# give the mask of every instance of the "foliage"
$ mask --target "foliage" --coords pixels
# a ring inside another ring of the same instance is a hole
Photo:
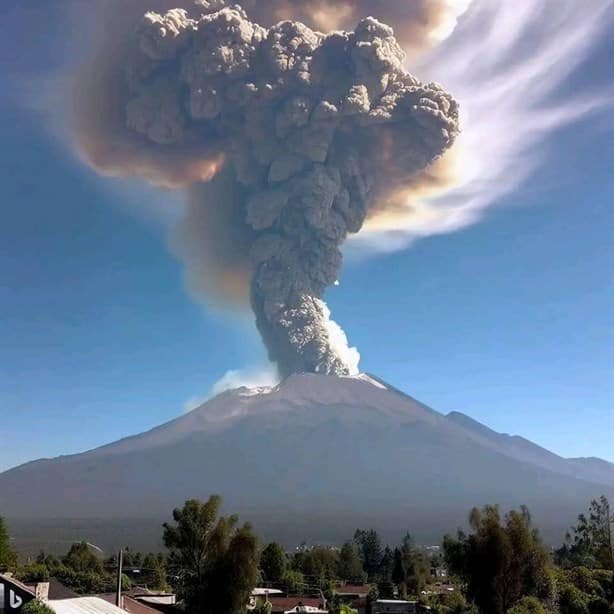
[[[287,562],[286,555],[281,545],[275,542],[271,542],[263,550],[260,557],[260,570],[262,571],[265,581],[273,583],[280,583],[284,576],[286,570]]]
[[[366,580],[367,576],[364,570],[359,551],[357,545],[352,542],[345,542],[340,550],[338,560],[337,577],[345,582],[351,582],[362,583]]]
[[[323,589],[327,586],[330,581],[336,579],[339,562],[338,553],[330,548],[316,547],[304,552],[296,553],[293,559],[292,564],[293,569],[300,571],[310,584],[315,585]]]
[[[588,596],[571,584],[564,584],[559,591],[559,610],[561,614],[589,614],[588,603]]]
[[[374,529],[366,530],[357,529],[354,535],[354,541],[358,547],[361,554],[364,569],[367,574],[369,580],[374,579],[380,570],[380,566],[383,556],[381,540],[378,534]]]
[[[265,602],[261,604],[256,606],[251,612],[251,614],[271,614],[272,609],[272,605],[269,601],[265,601]]]
[[[612,526],[614,519],[611,515],[609,501],[604,495],[597,500],[591,501],[587,515],[583,513],[579,515],[577,523],[566,536],[566,542],[556,553],[557,562],[565,567],[577,566],[594,567],[614,570],[614,546],[612,532]]]
[[[474,607],[466,602],[467,601],[460,591],[454,591],[453,592],[433,595],[428,598],[427,604],[435,614],[474,614],[476,611]]]
[[[162,591],[166,590],[168,586],[165,561],[163,555],[159,554],[148,553],[143,558],[141,581],[150,589]]]
[[[17,564],[17,555],[10,545],[10,537],[4,519],[0,516],[0,571],[13,570]]]
[[[357,614],[357,611],[353,609],[347,604],[343,604],[340,600],[338,595],[333,595],[331,598],[327,599],[327,603],[329,614]]]
[[[557,571],[556,580],[558,590],[560,614],[608,614],[614,610],[614,588],[612,581],[613,573],[608,570],[595,570],[584,567],[578,567],[570,569],[561,569]]]
[[[174,524],[164,523],[164,543],[182,566],[185,575],[181,594],[185,599],[187,612],[202,614],[234,614],[242,611],[256,582],[258,575],[257,541],[249,524],[237,528],[238,518],[233,516],[227,518],[219,516],[221,498],[213,495],[205,504],[195,499],[186,501],[184,507],[173,510]]]
[[[54,614],[54,611],[41,601],[37,599],[33,599],[23,606],[21,610],[21,614]]]
[[[291,569],[287,569],[284,574],[281,580],[281,588],[291,594],[298,594],[302,592],[305,582],[303,574],[299,571]]]
[[[534,597],[524,597],[514,606],[508,610],[508,614],[547,614],[547,611],[540,600]]]
[[[34,563],[24,566],[17,571],[18,578],[25,582],[35,582],[46,581],[51,577],[55,577],[63,584],[79,594],[90,594],[112,592],[116,590],[116,575],[104,570],[102,562],[91,550],[85,541],[72,545],[68,552],[61,560],[53,556],[41,552]],[[122,586],[125,590],[130,587],[130,579],[122,575]]]
[[[72,545],[67,554],[63,557],[62,561],[65,566],[77,572],[85,573],[89,572],[97,574],[103,574],[103,569],[102,560],[92,552],[91,548],[85,541],[81,541]]]
[[[444,537],[444,550],[447,564],[450,570],[461,578],[465,584],[468,597],[477,605],[480,612],[491,614],[503,614],[525,596],[534,596],[542,599],[550,596],[552,588],[551,573],[549,558],[536,530],[532,529],[528,510],[524,507],[519,511],[513,510],[506,515],[502,524],[498,506],[486,506],[481,510],[474,508],[470,515],[470,523],[474,533],[468,536],[459,531],[457,539]]]
[[[49,568],[45,564],[37,563],[32,563],[21,568],[17,574],[21,580],[27,583],[45,582],[49,580],[50,576]]]
[[[415,548],[410,534],[408,532],[405,536],[400,547],[395,549],[393,555],[393,561],[391,577],[393,583],[399,587],[399,592],[401,597],[412,596],[417,597],[421,592],[425,586],[430,573],[430,562],[424,553]]]

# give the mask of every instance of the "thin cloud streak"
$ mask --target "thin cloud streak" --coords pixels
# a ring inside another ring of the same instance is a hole
[[[446,156],[453,179],[438,186],[426,194],[407,202],[407,214],[399,226],[399,216],[391,217],[390,222],[374,220],[364,231],[352,239],[349,255],[358,255],[374,251],[393,251],[405,248],[416,238],[453,232],[479,221],[487,211],[516,189],[541,165],[547,162],[546,144],[556,131],[614,106],[614,90],[605,85],[590,91],[565,91],[566,79],[583,66],[607,33],[608,14],[614,7],[612,0],[595,0],[589,3],[579,3],[574,0],[542,0],[529,3],[502,3],[495,0],[475,0],[451,35],[410,69],[422,78],[444,82],[459,100],[463,132],[454,147]]]

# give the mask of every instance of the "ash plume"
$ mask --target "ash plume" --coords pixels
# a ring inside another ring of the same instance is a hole
[[[413,185],[421,172],[451,146],[458,132],[458,109],[456,101],[436,83],[424,84],[403,69],[404,54],[390,27],[370,16],[359,21],[353,31],[321,33],[300,22],[287,20],[266,28],[254,22],[240,6],[201,0],[193,14],[181,9],[146,13],[134,34],[104,58],[107,71],[93,75],[92,87],[77,104],[82,149],[90,162],[110,174],[138,174],[164,186],[189,186],[188,212],[174,248],[189,262],[194,262],[192,283],[199,289],[219,291],[236,299],[248,297],[271,360],[277,363],[281,375],[305,371],[341,375],[357,371],[358,355],[334,321],[322,297],[326,288],[337,280],[342,260],[340,247],[349,234],[359,232],[368,215]],[[114,130],[115,141],[104,140],[105,129]],[[268,6],[292,6],[292,2],[272,3]]]

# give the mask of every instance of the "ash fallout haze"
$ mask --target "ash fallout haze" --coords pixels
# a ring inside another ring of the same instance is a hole
[[[347,507],[367,516],[387,500],[391,507],[379,519],[393,531],[411,514],[427,536],[448,528],[473,503],[529,504],[556,537],[586,499],[614,489],[614,224],[612,44],[607,27],[614,17],[613,0],[302,0],[29,0],[7,0],[0,9],[7,32],[0,44],[0,120],[5,138],[0,167],[3,219],[0,229],[0,514],[36,521],[37,497],[44,495],[39,511],[51,518],[117,516],[104,497],[109,487],[133,517],[146,505],[157,518],[182,498],[220,492],[238,511],[275,524],[261,496],[271,482],[279,485],[270,501],[319,514],[330,538]],[[159,461],[168,492],[159,493],[149,469]],[[371,492],[363,492],[353,466],[366,476]],[[421,507],[405,499],[408,491],[420,496]]]

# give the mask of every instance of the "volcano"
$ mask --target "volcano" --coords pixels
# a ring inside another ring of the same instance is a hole
[[[463,525],[472,506],[498,502],[504,510],[526,503],[547,540],[560,543],[567,527],[595,496],[614,494],[614,465],[598,459],[565,459],[520,437],[500,434],[458,412],[443,415],[378,379],[366,374],[350,377],[303,374],[290,376],[274,388],[237,388],[216,396],[189,413],[149,431],[81,454],[34,461],[0,474],[0,512],[11,521],[18,541],[38,548],[62,535],[65,540],[87,537],[106,546],[133,544],[128,527],[139,526],[139,545],[153,548],[159,543],[160,525],[186,498],[206,498],[214,492],[223,496],[225,509],[251,521],[261,535],[290,545],[301,541],[340,542],[351,537],[356,527],[374,527],[391,541],[409,530],[419,541],[436,543],[444,533]]]

